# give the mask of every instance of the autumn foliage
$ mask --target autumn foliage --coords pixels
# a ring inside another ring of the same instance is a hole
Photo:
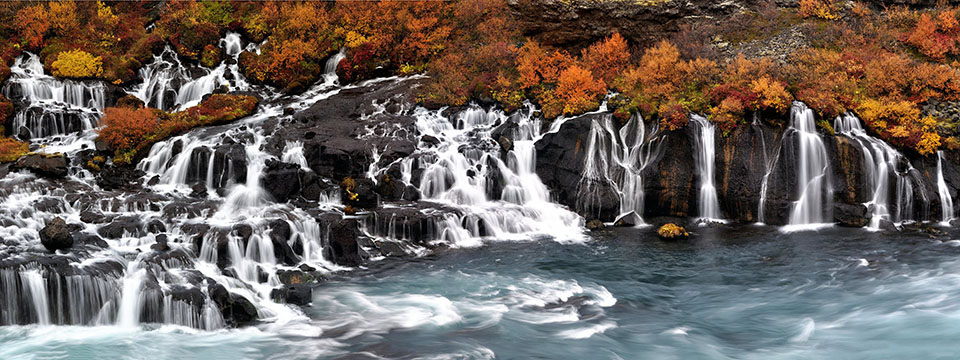
[[[160,129],[159,119],[160,114],[157,110],[148,108],[134,109],[124,107],[106,108],[100,122],[105,126],[99,132],[100,138],[118,153],[131,150],[146,140],[151,135]]]
[[[101,122],[103,126],[99,131],[99,137],[114,149],[116,156],[114,161],[120,163],[128,163],[134,160],[140,150],[146,149],[154,143],[196,127],[223,124],[251,114],[255,111],[258,101],[253,96],[214,94],[198,105],[176,113],[167,113],[160,110],[148,108],[114,107],[105,109]]]
[[[101,59],[81,50],[73,50],[59,53],[56,60],[52,63],[53,69],[53,75],[62,77],[73,78],[91,78],[100,77],[103,72]]]

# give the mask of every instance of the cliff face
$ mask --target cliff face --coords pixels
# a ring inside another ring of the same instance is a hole
[[[620,0],[604,1],[578,0],[513,0],[509,2],[518,20],[524,35],[533,37],[541,43],[564,48],[582,48],[597,40],[605,37],[614,32],[618,32],[634,44],[647,45],[678,31],[680,25],[686,22],[701,19],[707,19],[735,14],[745,9],[757,6],[759,2],[754,0],[702,1],[649,0],[633,1]]]
[[[603,118],[599,115],[590,115],[568,120],[554,133],[545,135],[537,144],[537,171],[543,181],[557,196],[558,201],[572,208],[588,219],[596,218],[613,222],[624,210],[620,207],[625,199],[639,198],[643,200],[642,217],[647,220],[662,217],[678,217],[692,219],[699,217],[699,193],[702,182],[696,164],[695,135],[689,126],[682,130],[658,132],[648,135],[639,158],[627,165],[640,170],[641,191],[631,191],[623,187],[622,172],[615,169],[608,172],[609,181],[591,182],[584,170],[585,159],[610,151],[606,149],[589,149],[591,123]],[[820,133],[827,159],[825,202],[821,211],[826,221],[856,227],[868,226],[875,211],[886,211],[894,221],[938,221],[943,217],[938,186],[938,163],[936,154],[924,157],[908,154],[894,158],[886,169],[878,169],[875,149],[866,153],[860,140],[847,135]],[[791,210],[801,196],[798,165],[801,159],[797,133],[785,125],[777,127],[761,121],[754,124],[741,126],[725,136],[718,133],[716,137],[714,182],[723,219],[739,223],[763,222],[772,225],[789,224]],[[950,198],[957,197],[960,182],[959,153],[945,151],[942,172]],[[875,198],[886,199],[884,204],[877,204]],[[586,183],[594,185],[585,191]]]

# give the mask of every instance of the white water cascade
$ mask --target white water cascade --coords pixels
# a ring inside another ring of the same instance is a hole
[[[210,69],[199,66],[186,67],[182,64],[173,49],[167,46],[161,54],[154,56],[154,61],[140,69],[139,76],[145,81],[130,93],[142,100],[147,106],[171,111],[182,110],[199,104],[204,96],[213,92],[221,86],[227,86],[232,91],[245,90],[251,87],[244,78],[235,61],[231,64],[222,61],[217,67]],[[226,55],[236,60],[241,52],[241,40],[239,34],[229,33],[219,42]]]
[[[715,129],[713,123],[704,117],[693,113],[690,118],[690,124],[695,125],[694,130],[697,135],[694,139],[693,143],[695,152],[694,156],[697,172],[697,177],[700,182],[699,201],[699,214],[701,221],[717,221],[721,219],[720,209],[714,177],[716,144],[715,146]]]
[[[100,113],[105,106],[105,87],[102,83],[93,81],[86,82],[57,79],[44,73],[39,57],[30,53],[25,53],[16,59],[14,65],[10,68],[11,77],[3,86],[3,95],[12,101],[22,101],[25,105],[14,114],[12,134],[31,139],[89,131],[97,127]]]
[[[944,156],[942,151],[937,151],[937,185],[941,206],[941,220],[942,224],[949,225],[950,221],[955,218],[955,210],[952,197],[947,186],[943,173],[942,166],[943,156]]]
[[[834,128],[836,132],[854,140],[860,144],[864,155],[864,172],[866,184],[865,188],[871,190],[868,195],[869,201],[865,204],[871,211],[871,219],[869,227],[873,229],[879,229],[880,221],[884,219],[896,223],[912,219],[913,213],[913,198],[914,180],[912,176],[913,168],[901,153],[885,142],[867,134],[861,125],[860,120],[853,115],[848,113],[835,119]],[[906,164],[906,168],[899,170],[897,164]],[[890,183],[890,179],[895,179],[894,189]],[[891,190],[895,190],[895,196],[891,197]]]
[[[549,192],[535,172],[535,149],[533,144],[540,136],[540,119],[533,116],[530,106],[522,113],[509,117],[500,111],[487,111],[478,107],[472,107],[450,118],[441,115],[442,111],[416,110],[417,127],[423,135],[429,135],[441,140],[439,147],[419,150],[422,154],[420,165],[424,172],[418,186],[423,198],[458,207],[465,212],[461,219],[450,218],[439,224],[443,240],[455,246],[479,246],[482,239],[529,239],[531,235],[548,235],[559,241],[580,241],[582,220],[575,214],[550,201]],[[507,154],[508,161],[504,162],[498,155],[497,144],[490,139],[489,134],[495,124],[516,121],[518,131],[513,141],[514,147]],[[502,190],[488,194],[490,189],[496,189],[493,182],[502,182]]]
[[[802,225],[821,224],[827,221],[823,212],[831,205],[832,191],[828,182],[828,160],[825,146],[816,129],[813,110],[796,101],[791,108],[791,125],[789,129],[796,139],[797,171],[797,189],[799,197],[794,203],[790,212],[789,225]]]
[[[578,187],[578,209],[598,216],[603,201],[601,198],[605,189],[613,189],[619,203],[619,213],[615,215],[617,220],[623,220],[638,225],[644,224],[642,217],[643,213],[644,200],[642,172],[661,142],[655,122],[648,135],[641,116],[635,114],[618,130],[615,126],[611,115],[605,115],[592,121],[590,131],[587,135],[584,150],[584,166],[580,183]]]

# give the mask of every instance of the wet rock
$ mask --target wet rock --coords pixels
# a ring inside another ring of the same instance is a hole
[[[500,145],[502,153],[503,152],[509,152],[513,147],[513,142],[511,139],[501,136],[498,140],[498,144]]]
[[[362,260],[357,240],[360,235],[359,226],[356,220],[350,219],[344,219],[330,224],[329,232],[330,236],[329,243],[329,258],[337,264],[348,266],[359,266]]]
[[[229,300],[226,305],[221,311],[223,315],[229,322],[238,326],[242,326],[247,325],[258,319],[258,315],[256,307],[249,300],[242,296],[237,294],[229,294]]]
[[[658,237],[662,240],[668,241],[683,240],[689,238],[689,233],[681,226],[677,225],[673,223],[668,223],[660,227],[657,232]]]
[[[110,223],[102,227],[97,230],[98,234],[103,237],[109,239],[119,239],[128,234],[137,237],[144,235],[142,230],[143,228],[140,218],[137,216],[122,216],[115,219]]]
[[[140,189],[140,183],[142,178],[145,174],[141,171],[129,166],[106,166],[98,173],[96,179],[99,186],[105,190],[114,190],[123,189],[131,191],[136,191]]]
[[[544,135],[536,144],[536,172],[544,183],[556,197],[558,202],[574,210],[584,217],[597,218],[603,221],[613,221],[619,211],[619,198],[616,191],[609,183],[597,181],[590,182],[587,194],[582,193],[581,184],[583,180],[584,160],[586,153],[585,145],[594,121],[603,121],[603,115],[588,115],[566,121],[557,132]]]
[[[372,180],[365,178],[357,179],[347,178],[339,185],[341,186],[340,197],[343,204],[362,209],[372,209],[379,206],[380,198],[376,191],[376,186]]]
[[[244,145],[233,142],[232,138],[227,137],[224,141],[223,145],[217,146],[214,152],[213,167],[213,183],[208,185],[214,188],[219,189],[225,187],[229,182],[242,183],[246,181],[247,173],[247,167],[246,150]]]
[[[272,221],[269,225],[270,231],[269,236],[273,246],[275,256],[278,262],[288,265],[294,265],[299,262],[299,258],[298,258],[289,244],[289,241],[292,235],[291,227],[287,221],[279,219]]]
[[[308,285],[288,285],[272,290],[270,295],[273,300],[277,302],[298,305],[308,305],[312,300],[312,287]]]
[[[50,213],[60,213],[63,211],[64,207],[63,201],[60,199],[49,197],[45,197],[34,202],[33,205],[35,210]]]
[[[109,221],[110,219],[104,216],[104,214],[97,210],[88,209],[80,212],[80,220],[85,223],[94,224],[99,224],[104,223]]]
[[[604,223],[600,220],[599,219],[595,219],[590,221],[588,221],[586,226],[588,230],[594,231],[598,231],[604,229],[605,227]]]
[[[54,252],[57,250],[70,249],[73,245],[74,241],[68,229],[66,222],[62,218],[58,217],[47,223],[45,227],[40,230],[39,234],[42,245],[50,251]]]
[[[631,211],[630,213],[624,214],[620,216],[615,220],[614,225],[620,227],[630,227],[635,226],[642,223],[642,218],[635,212]]]
[[[277,202],[285,202],[298,195],[301,189],[299,165],[281,162],[271,159],[266,162],[264,171],[261,177],[261,185],[266,192]]]
[[[74,232],[72,235],[74,245],[85,246],[91,246],[96,248],[105,249],[109,247],[108,243],[98,236],[96,235],[80,232]]]
[[[433,136],[429,135],[424,135],[420,138],[421,146],[426,147],[434,147],[440,144],[440,140],[437,138]]]
[[[155,237],[156,242],[150,246],[151,250],[158,251],[166,251],[170,250],[168,243],[167,235],[161,234]]]
[[[191,189],[192,190],[189,196],[195,198],[206,198],[208,195],[208,193],[206,185],[201,183],[197,183],[192,186]]]
[[[31,154],[18,159],[14,165],[14,169],[22,169],[31,171],[39,176],[51,178],[60,178],[65,177],[68,173],[68,163],[66,157],[62,154],[49,155],[43,154]]]
[[[148,233],[157,234],[161,233],[166,232],[166,226],[160,220],[156,219],[155,219],[148,222],[147,227],[147,231]]]
[[[862,227],[866,226],[868,222],[867,215],[867,208],[862,204],[853,204],[835,203],[833,211],[834,217],[834,221],[838,223],[840,226],[851,227]]]

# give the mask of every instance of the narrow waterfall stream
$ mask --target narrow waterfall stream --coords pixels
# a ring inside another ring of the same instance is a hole
[[[791,109],[791,127],[787,130],[792,132],[796,139],[797,169],[797,192],[799,197],[795,202],[790,212],[789,225],[804,227],[808,225],[822,224],[828,221],[824,214],[831,205],[832,195],[828,177],[828,170],[829,164],[824,143],[816,129],[814,112],[803,104],[795,102]]]
[[[949,225],[950,221],[955,218],[956,211],[955,210],[952,197],[947,186],[943,173],[943,151],[937,151],[937,184],[938,194],[940,198],[941,206],[941,224]]]
[[[598,212],[603,202],[609,200],[603,192],[612,189],[619,208],[615,218],[617,222],[624,221],[629,224],[643,225],[644,193],[642,171],[647,166],[661,141],[658,135],[657,123],[653,124],[651,129],[647,129],[641,116],[635,114],[618,130],[611,115],[604,115],[593,121],[585,144],[583,170],[578,188],[578,209],[599,216]]]
[[[716,221],[722,221],[714,176],[716,147],[715,142],[715,129],[713,123],[704,117],[699,115],[693,114],[690,118],[690,123],[695,125],[695,131],[697,135],[693,140],[695,161],[697,172],[697,177],[700,183],[699,198],[699,216],[701,220],[705,222]]]
[[[874,229],[879,229],[881,219],[897,223],[908,220],[914,220],[913,194],[915,185],[914,170],[910,164],[900,152],[881,140],[867,134],[861,125],[860,120],[853,115],[848,113],[837,118],[834,123],[834,131],[857,141],[862,148],[864,159],[866,188],[871,191],[868,195],[869,201],[865,204],[872,214],[869,228]],[[892,189],[890,183],[891,179],[895,179]],[[895,192],[891,200],[891,189]]]

